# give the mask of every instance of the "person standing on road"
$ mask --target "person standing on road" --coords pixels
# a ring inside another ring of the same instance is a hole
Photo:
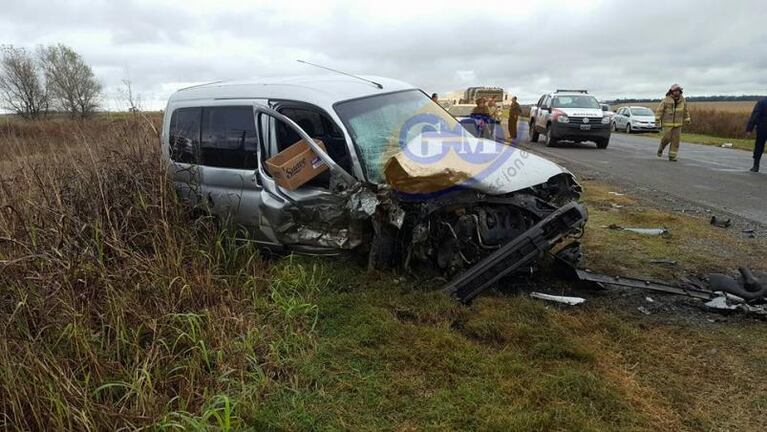
[[[750,170],[752,172],[759,172],[760,166],[760,161],[765,148],[765,143],[767,140],[767,97],[758,101],[755,105],[748,123],[746,132],[749,134],[756,128],[756,133],[755,146],[753,156],[754,161],[753,166]]]
[[[509,109],[508,130],[508,135],[510,142],[517,138],[517,124],[522,111],[520,104],[517,101],[517,97],[513,96],[511,99],[511,104]]]
[[[682,96],[683,90],[678,84],[673,84],[667,92],[665,97],[660,103],[655,112],[656,121],[664,130],[657,153],[657,157],[662,157],[666,146],[670,145],[668,156],[670,161],[676,161],[678,154],[680,143],[682,126],[689,124],[691,120],[685,98]]]
[[[473,119],[478,131],[478,136],[482,138],[490,138],[492,135],[492,114],[490,110],[488,101],[483,97],[478,97],[476,100],[476,105],[471,114],[471,118]]]

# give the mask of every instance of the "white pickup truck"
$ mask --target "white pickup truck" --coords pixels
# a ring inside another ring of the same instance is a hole
[[[584,90],[557,90],[556,92],[544,94],[531,109],[529,129],[531,142],[538,142],[540,135],[545,135],[545,144],[550,147],[554,146],[560,141],[571,141],[576,142],[590,141],[595,142],[598,149],[604,149],[608,146],[611,132],[610,117],[605,114],[596,98]]]

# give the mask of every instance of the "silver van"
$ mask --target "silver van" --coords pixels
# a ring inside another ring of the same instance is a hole
[[[168,101],[162,128],[162,153],[168,162],[174,185],[185,202],[241,229],[242,236],[269,249],[314,254],[336,254],[349,250],[367,254],[371,267],[398,265],[412,269],[423,266],[445,274],[468,268],[553,215],[574,208],[579,215],[562,224],[548,227],[547,235],[559,241],[579,231],[585,222],[585,211],[576,203],[581,189],[571,173],[552,162],[507,145],[471,136],[452,116],[420,90],[403,82],[384,78],[329,75],[242,82],[219,82],[178,90]],[[303,138],[329,169],[292,192],[277,185],[263,162]],[[317,145],[316,139],[323,141],[326,151]]]

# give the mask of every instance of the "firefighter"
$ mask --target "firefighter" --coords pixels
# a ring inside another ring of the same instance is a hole
[[[517,101],[517,97],[513,96],[511,100],[511,104],[509,110],[508,128],[509,140],[512,141],[517,138],[517,124],[522,111],[520,104]]]
[[[683,96],[683,89],[677,84],[673,84],[667,92],[665,97],[661,102],[655,112],[656,123],[660,124],[664,130],[657,153],[657,157],[662,157],[664,151],[667,145],[671,144],[668,155],[670,161],[676,161],[680,143],[682,125],[690,124],[691,120],[685,98]]]
[[[765,143],[767,140],[767,98],[758,101],[755,105],[747,126],[747,133],[751,133],[756,128],[756,133],[755,146],[753,156],[754,161],[753,166],[750,170],[752,172],[759,172],[760,166],[760,160],[765,148]]]

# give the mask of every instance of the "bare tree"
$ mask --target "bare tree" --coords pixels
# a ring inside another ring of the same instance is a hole
[[[2,46],[2,59],[0,63],[0,102],[3,108],[14,112],[24,118],[35,119],[45,114],[48,109],[49,101],[47,92],[37,65],[31,55],[22,48],[17,48],[10,46]]]
[[[123,78],[122,82],[124,87],[120,92],[122,97],[127,103],[129,112],[137,112],[141,111],[141,96],[134,94],[131,81]]]
[[[62,44],[39,48],[39,56],[52,100],[56,108],[74,115],[85,117],[96,111],[103,86],[95,77],[91,68],[77,52]]]

